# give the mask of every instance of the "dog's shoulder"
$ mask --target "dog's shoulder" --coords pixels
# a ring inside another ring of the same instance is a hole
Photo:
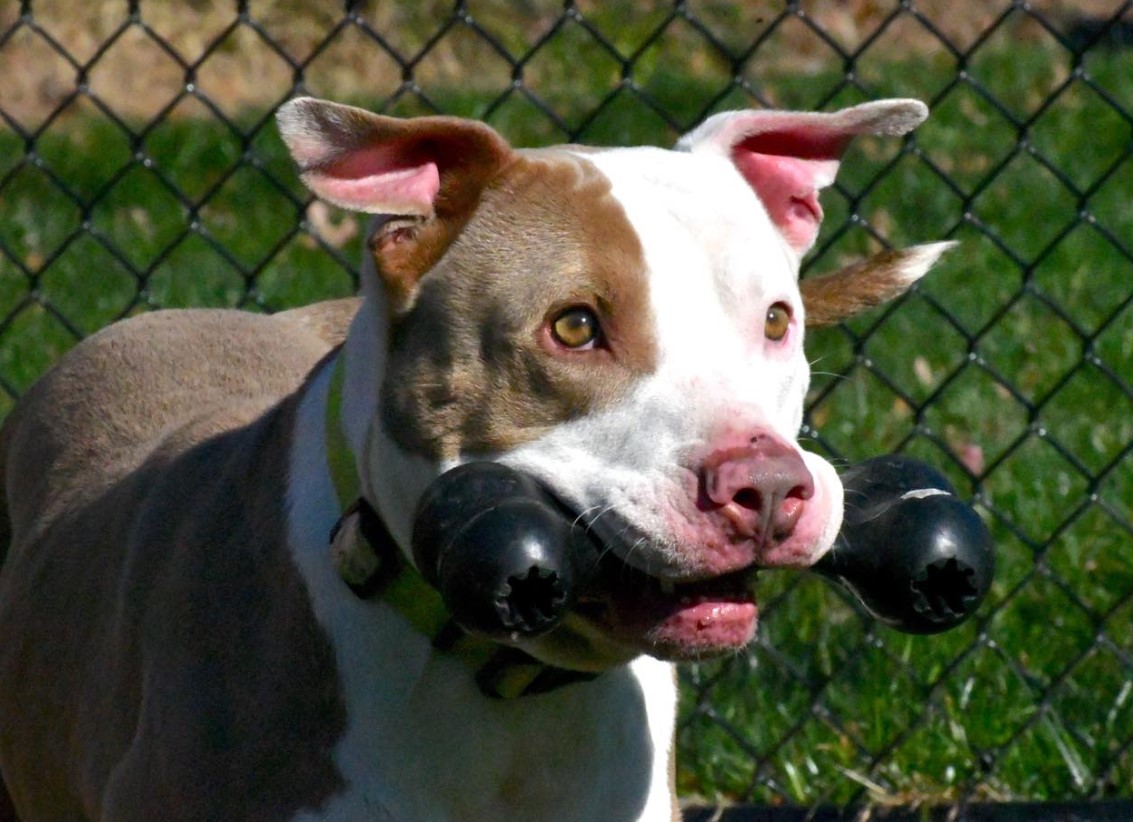
[[[344,343],[349,326],[360,306],[362,299],[355,297],[324,301],[274,314],[275,321],[294,325],[317,336],[321,340],[332,347]]]
[[[4,471],[24,477],[17,496],[9,492],[10,513],[17,529],[23,513],[39,518],[71,496],[72,489],[104,487],[139,466],[159,449],[169,457],[217,434],[242,426],[300,388],[311,369],[333,349],[332,318],[345,315],[323,310],[321,324],[224,309],[191,309],[150,312],[113,324],[80,343],[25,393],[5,422],[2,436]]]

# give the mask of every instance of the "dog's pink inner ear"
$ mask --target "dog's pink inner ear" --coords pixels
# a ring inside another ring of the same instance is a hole
[[[453,117],[391,118],[352,107],[309,98],[297,98],[282,106],[277,115],[280,132],[300,170],[303,181],[315,194],[333,204],[352,210],[392,216],[421,218],[450,217],[462,209],[472,209],[480,190],[511,155],[511,149],[501,136],[484,124]]]
[[[752,187],[792,249],[801,256],[815,243],[823,215],[817,192],[832,183],[838,170],[840,157],[850,142],[850,135],[801,128],[792,130],[759,133],[743,139],[732,147],[732,159],[737,169]]]
[[[440,172],[436,162],[413,156],[414,152],[406,152],[403,147],[381,145],[356,150],[321,168],[307,172],[304,180],[319,197],[348,209],[373,213],[424,216],[431,215],[440,187]]]

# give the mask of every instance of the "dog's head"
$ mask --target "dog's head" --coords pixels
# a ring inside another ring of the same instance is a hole
[[[842,489],[833,467],[796,444],[810,372],[801,344],[808,317],[825,324],[900,293],[932,266],[944,244],[891,252],[799,287],[799,261],[815,241],[822,217],[817,191],[833,182],[843,152],[855,134],[904,134],[924,119],[927,109],[915,100],[880,101],[829,114],[747,111],[717,115],[680,140],[675,151],[652,148],[516,150],[482,123],[444,117],[399,120],[313,99],[298,99],[280,110],[281,131],[311,191],[336,205],[379,215],[369,243],[373,266],[365,284],[374,335],[375,391],[366,468],[374,476],[396,474],[397,494],[411,502],[438,473],[470,459],[493,459],[532,474],[595,534],[617,568],[585,600],[569,631],[556,631],[529,649],[551,661],[592,668],[644,651],[667,658],[687,658],[734,649],[751,640],[756,614],[747,572],[755,566],[809,566],[829,548],[841,525]],[[385,481],[370,486],[395,533],[405,534],[413,505],[383,505]]]

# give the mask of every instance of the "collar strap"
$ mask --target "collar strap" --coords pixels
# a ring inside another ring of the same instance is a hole
[[[483,695],[505,699],[548,692],[565,685],[593,679],[596,674],[555,667],[542,662],[520,650],[466,632],[452,620],[438,591],[407,561],[380,516],[362,494],[358,468],[341,427],[342,396],[345,368],[341,348],[333,363],[326,407],[325,436],[328,465],[342,513],[329,535],[332,560],[344,581],[360,599],[380,598],[397,610],[418,633],[430,638],[435,649],[458,656],[476,670],[475,679]]]

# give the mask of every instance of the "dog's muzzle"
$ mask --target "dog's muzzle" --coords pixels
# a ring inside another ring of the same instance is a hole
[[[417,510],[412,547],[419,571],[439,591],[454,620],[467,631],[509,641],[534,638],[553,630],[580,600],[611,577],[641,575],[625,567],[611,574],[609,564],[616,551],[607,551],[557,499],[531,477],[495,462],[472,462],[446,472],[427,489]],[[844,588],[873,615],[892,628],[911,633],[937,633],[957,626],[976,610],[988,592],[995,568],[989,532],[972,508],[958,498],[942,474],[910,457],[890,456],[865,461],[843,474],[846,508],[842,529],[833,548],[811,569]]]

